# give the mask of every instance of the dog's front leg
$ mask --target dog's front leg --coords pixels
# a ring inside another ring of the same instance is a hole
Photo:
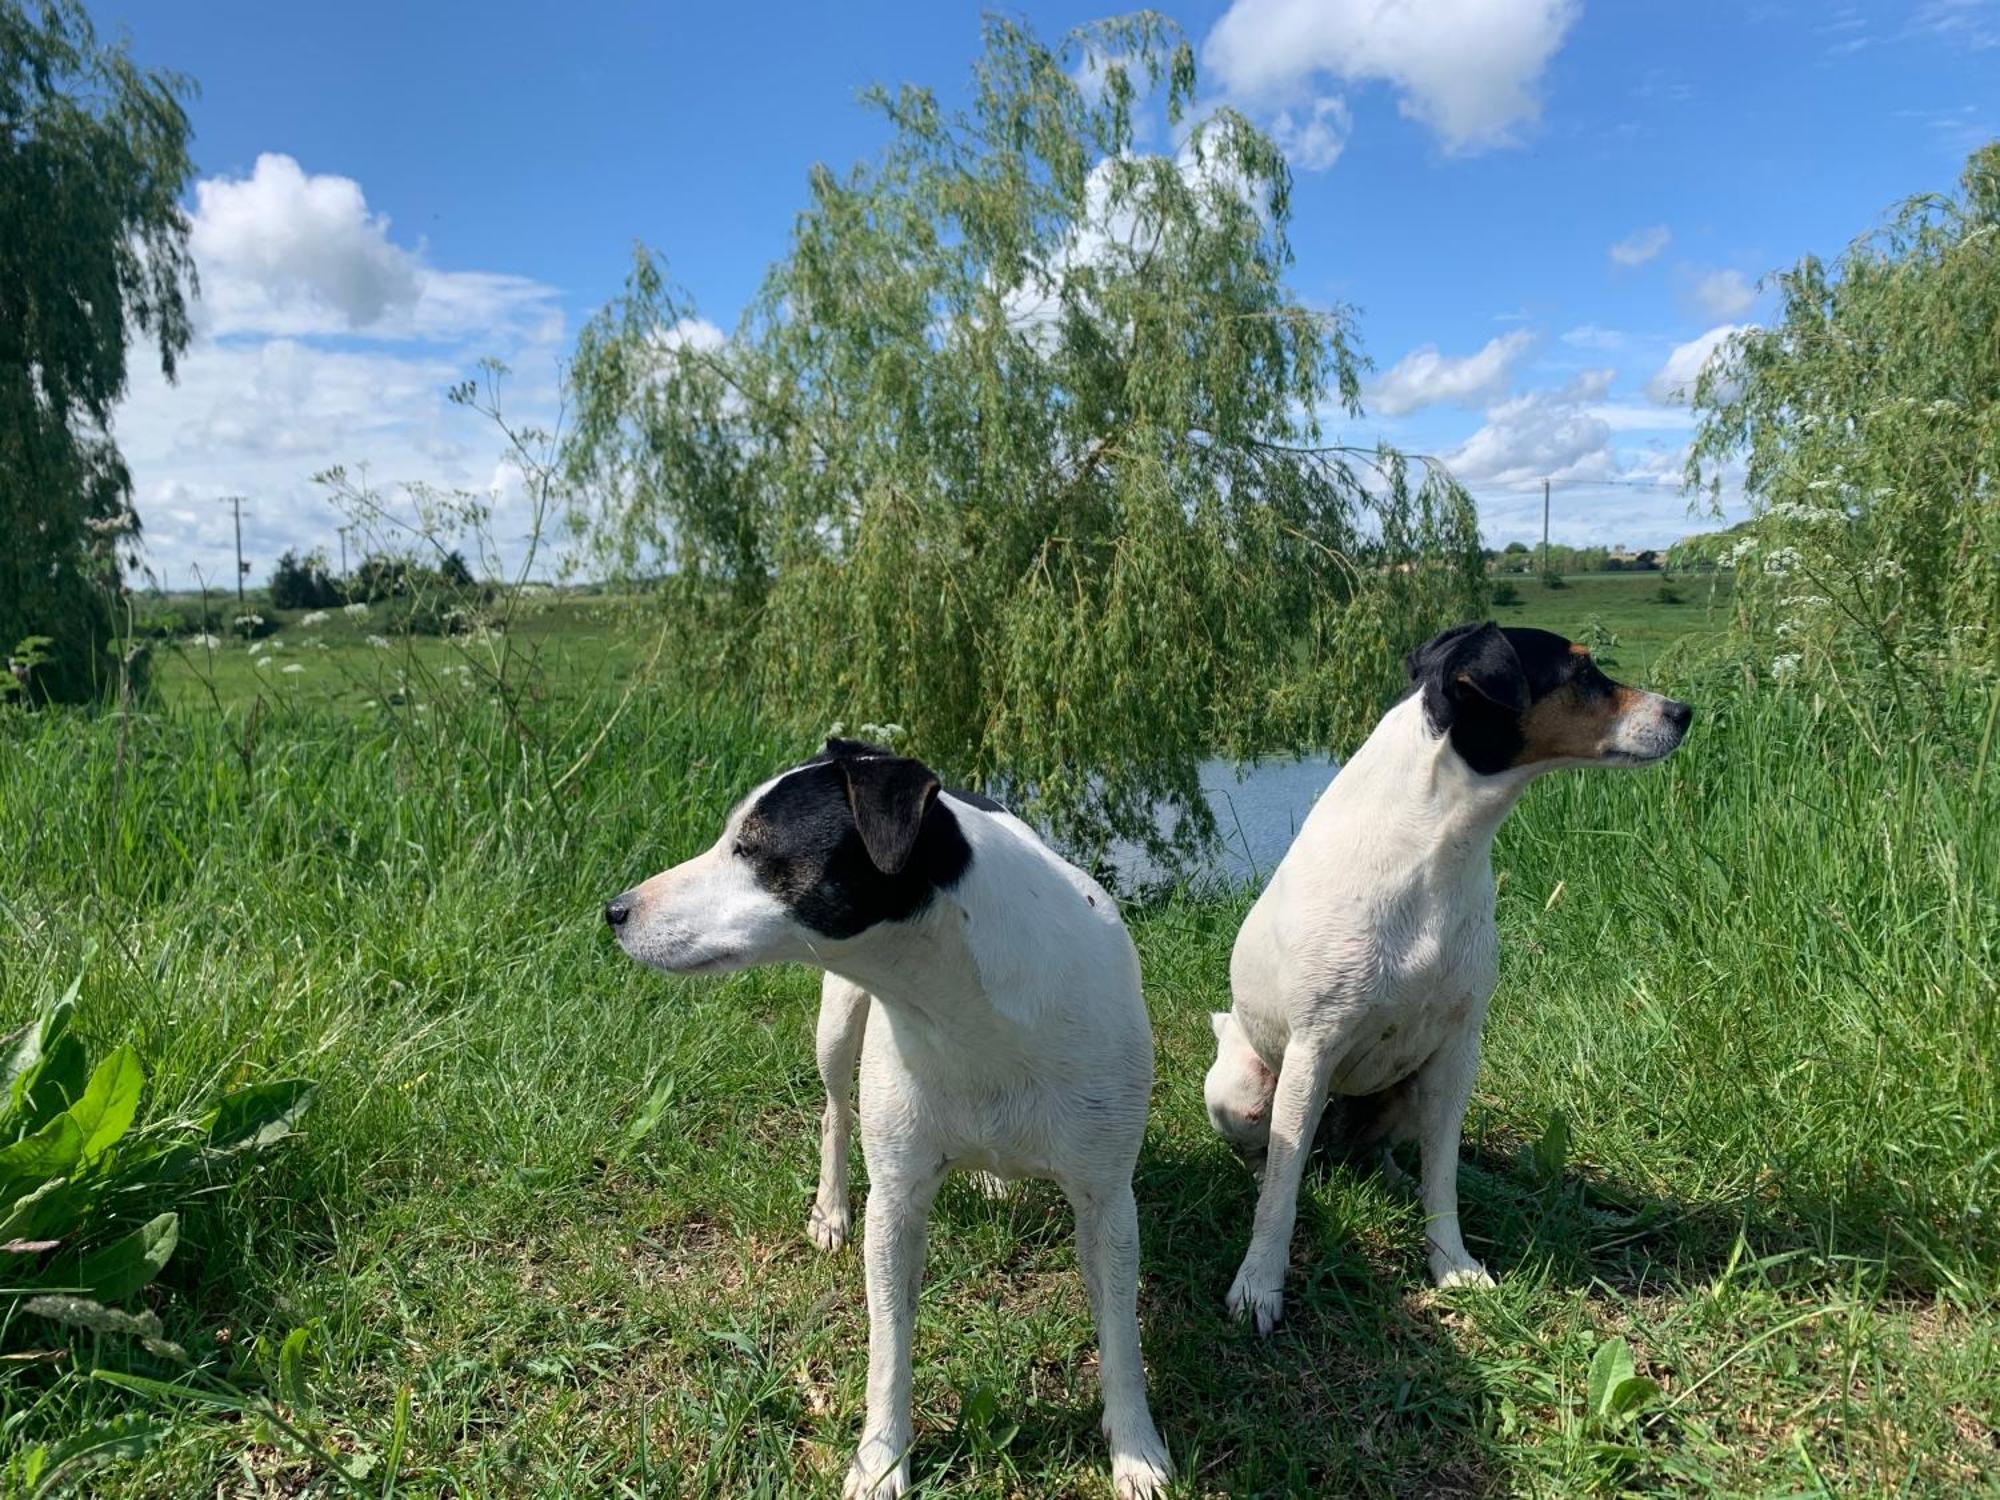
[[[1115,1493],[1123,1500],[1145,1500],[1162,1492],[1171,1476],[1170,1460],[1149,1413],[1137,1313],[1139,1242],[1136,1209],[1129,1178],[1112,1186],[1076,1186],[1068,1192],[1076,1215],[1078,1256],[1097,1330],[1104,1411],[1103,1426],[1110,1443]]]
[[[843,1487],[843,1500],[896,1500],[910,1485],[912,1342],[925,1254],[927,1214],[943,1174],[935,1172],[929,1179],[889,1176],[870,1184],[864,1227],[864,1268],[869,1316],[869,1359],[864,1432]]]
[[[819,1181],[808,1225],[809,1237],[823,1249],[836,1250],[847,1242],[852,1224],[848,1186],[848,1163],[854,1116],[851,1100],[857,1063],[863,1042],[871,999],[868,991],[830,972],[824,977],[816,1038],[818,1068],[827,1095],[822,1125]]]
[[[1270,1138],[1250,1244],[1227,1299],[1228,1310],[1238,1321],[1253,1317],[1258,1334],[1267,1336],[1283,1317],[1283,1285],[1303,1168],[1325,1103],[1333,1061],[1333,1049],[1318,1040],[1295,1033],[1285,1049],[1272,1105]]]
[[[1458,1214],[1457,1173],[1463,1122],[1479,1061],[1480,1031],[1476,1020],[1423,1064],[1415,1081],[1415,1123],[1421,1157],[1420,1199],[1425,1218],[1429,1268],[1434,1283],[1441,1288],[1468,1286],[1489,1288],[1496,1284],[1481,1263],[1469,1253],[1463,1241]]]

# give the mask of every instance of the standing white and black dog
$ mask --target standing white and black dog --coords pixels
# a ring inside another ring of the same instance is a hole
[[[1205,1086],[1212,1125],[1237,1145],[1262,1179],[1250,1245],[1226,1302],[1265,1334],[1283,1317],[1283,1285],[1304,1161],[1330,1093],[1347,1096],[1349,1144],[1417,1142],[1431,1277],[1440,1286],[1492,1284],[1465,1246],[1458,1223],[1457,1164],[1462,1124],[1478,1063],[1481,1027],[1497,974],[1498,944],[1490,850],[1497,828],[1531,780],[1554,767],[1648,765],[1675,750],[1693,717],[1690,706],[1610,681],[1582,648],[1553,633],[1485,623],[1450,629],[1411,654],[1406,664],[1414,690],[1387,713],[1322,795],[1239,932],[1231,963],[1233,1010],[1213,1017],[1218,1052]]]
[[[613,899],[604,913],[628,955],[674,974],[719,973],[768,962],[802,962],[825,969],[820,1046],[830,1094],[815,1238],[845,1235],[845,1083],[833,1098],[847,1039],[863,1031],[859,1118],[870,1183],[864,1226],[864,1264],[870,1324],[865,1428],[843,1490],[847,1496],[900,1496],[910,1485],[911,1353],[930,1203],[949,1170],[1054,1179],[1074,1205],[1079,1260],[1098,1332],[1104,1416],[1119,1496],[1150,1497],[1165,1487],[1170,1464],[1148,1409],[1136,1306],[1139,1240],[1132,1179],[1153,1080],[1152,1041],[1135,951],[1111,898],[1097,883],[1056,856],[1026,825],[986,799],[945,791],[923,763],[859,742],[830,739],[821,755],[755,788],[732,813],[712,848]],[[827,1194],[838,1153],[838,1224]]]

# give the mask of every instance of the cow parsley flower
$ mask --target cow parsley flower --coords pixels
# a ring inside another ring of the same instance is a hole
[[[322,610],[313,610],[302,616],[298,623],[303,627],[311,627],[323,624],[330,618],[329,612]]]
[[[349,618],[357,619],[366,618],[369,612],[369,605],[363,601],[357,601],[346,604],[343,608],[342,613]]]
[[[1770,669],[1771,677],[1777,681],[1785,681],[1796,673],[1802,659],[1798,653],[1785,653],[1774,657]]]
[[[286,665],[282,669],[283,674],[296,674],[301,673],[305,670],[302,664],[294,662]]]
[[[1767,574],[1783,576],[1789,573],[1799,564],[1801,555],[1796,547],[1780,547],[1767,554],[1764,561],[1764,570]]]
[[[365,638],[368,645],[377,649],[388,649],[392,643],[384,636],[371,634]]]

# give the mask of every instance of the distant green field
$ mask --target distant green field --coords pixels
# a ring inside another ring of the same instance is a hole
[[[164,705],[245,704],[261,696],[271,705],[359,707],[416,699],[430,691],[468,692],[524,663],[561,660],[566,690],[586,694],[594,687],[623,681],[658,650],[685,648],[660,639],[642,604],[614,596],[553,591],[521,600],[511,611],[506,631],[484,639],[388,635],[389,610],[379,605],[354,615],[335,608],[313,624],[302,623],[312,612],[253,607],[281,627],[258,644],[227,637],[207,646],[186,635],[162,644],[153,654],[154,679]],[[1665,580],[1656,572],[1576,575],[1558,590],[1531,579],[1513,581],[1520,602],[1494,605],[1492,614],[1503,623],[1533,625],[1579,639],[1595,622],[1616,636],[1616,645],[1599,651],[1615,670],[1641,677],[1676,639],[1709,637],[1725,625],[1731,585],[1727,574]],[[1663,587],[1679,600],[1665,603]]]
[[[1509,580],[1520,602],[1494,605],[1493,616],[1504,624],[1530,625],[1555,631],[1573,639],[1583,637],[1594,621],[1617,637],[1617,646],[1598,652],[1630,675],[1643,675],[1675,640],[1710,638],[1726,626],[1734,582],[1728,573],[1665,578],[1661,574],[1631,572],[1570,575],[1561,589],[1553,589],[1532,578]]]
[[[663,644],[624,600],[600,595],[551,591],[522,598],[505,611],[504,628],[471,637],[390,634],[389,610],[380,604],[355,611],[280,611],[255,603],[251,607],[280,628],[260,641],[180,635],[158,645],[153,652],[153,681],[163,706],[242,705],[262,696],[270,704],[351,709],[419,701],[429,693],[475,693],[493,680],[560,659],[566,691],[587,695],[596,688],[621,682]]]

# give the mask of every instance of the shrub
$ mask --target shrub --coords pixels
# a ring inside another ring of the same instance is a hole
[[[1935,708],[1944,676],[1966,670],[1989,682],[2000,672],[2000,423],[2000,142],[1970,157],[1956,198],[1911,198],[1877,234],[1857,242],[1831,267],[1810,255],[1774,279],[1783,300],[1781,315],[1767,328],[1745,330],[1723,346],[1696,383],[1694,403],[1700,418],[1689,479],[1716,485],[1725,467],[1741,462],[1754,517],[1722,560],[1736,566],[1738,609],[1760,644],[1807,670],[1836,661],[1886,672],[1898,698],[1913,680]]]

